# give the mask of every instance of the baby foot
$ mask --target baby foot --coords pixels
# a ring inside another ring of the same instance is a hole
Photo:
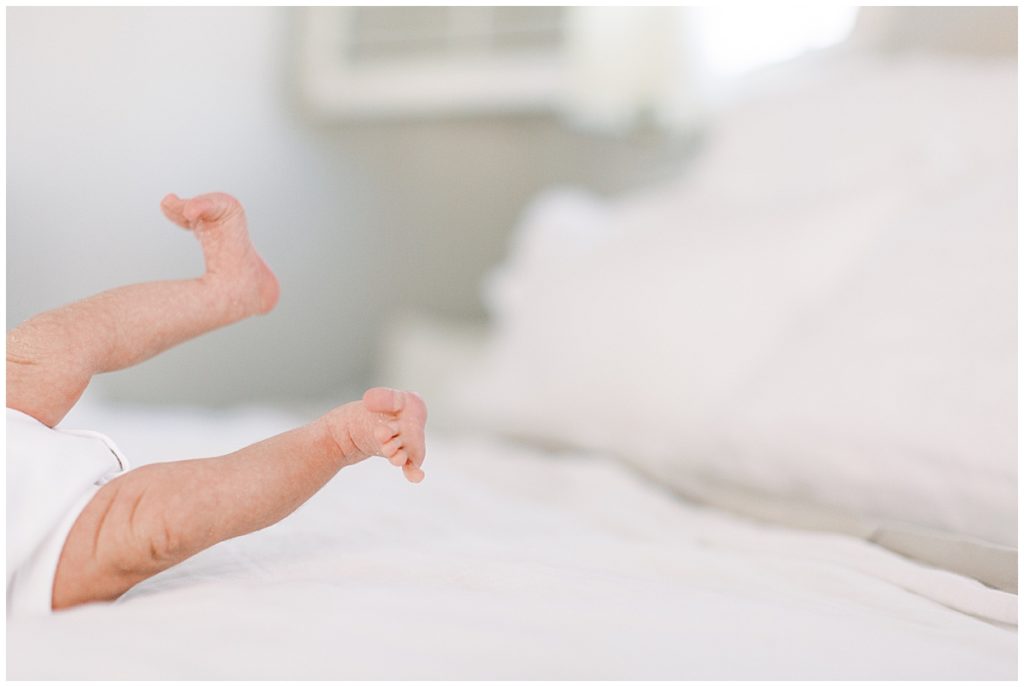
[[[385,456],[394,466],[402,467],[406,478],[411,482],[418,483],[425,477],[421,467],[425,455],[424,438],[424,427],[427,415],[426,405],[416,393],[378,387],[366,391],[361,401],[349,403],[333,410],[324,417],[331,434],[341,451],[346,464],[353,464],[373,455]]]
[[[232,303],[240,306],[244,315],[268,313],[277,303],[279,294],[277,279],[256,251],[249,237],[244,211],[240,203],[232,196],[222,193],[210,193],[183,200],[174,194],[169,194],[161,201],[161,209],[169,219],[184,228],[192,230],[201,243],[207,271],[203,279],[223,289]]]

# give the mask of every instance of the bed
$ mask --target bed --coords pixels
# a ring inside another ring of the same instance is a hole
[[[381,459],[347,469],[289,518],[259,533],[223,543],[137,586],[115,603],[89,605],[49,616],[8,618],[9,679],[1015,679],[1017,674],[1016,261],[1016,61],[916,55],[896,60],[838,54],[776,79],[768,95],[725,114],[702,158],[683,180],[612,202],[573,190],[552,191],[527,210],[505,260],[483,287],[492,321],[488,330],[416,319],[397,320],[384,342],[379,382],[420,391],[431,405],[425,483],[411,486]],[[219,454],[307,421],[356,389],[313,410],[254,406],[223,410],[115,406],[86,398],[63,423],[109,433],[134,464]]]
[[[420,486],[407,485],[382,459],[347,469],[291,517],[271,528],[215,547],[140,585],[113,604],[95,604],[45,617],[10,619],[6,630],[9,679],[626,679],[798,679],[802,678],[1013,679],[1016,674],[1015,596],[959,576],[923,566],[853,537],[767,525],[685,502],[619,463],[595,452],[550,452],[485,434],[429,433],[428,479]],[[113,433],[134,464],[221,452],[306,420],[305,416],[257,406],[212,414],[205,410],[128,408],[85,403],[67,421]]]

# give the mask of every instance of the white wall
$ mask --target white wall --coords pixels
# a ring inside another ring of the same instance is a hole
[[[981,56],[1017,55],[1017,8],[1012,6],[997,7],[963,6],[923,7],[908,7],[890,6],[862,8],[859,13],[858,25],[852,38],[855,45],[886,51],[912,49]]]
[[[459,317],[480,316],[476,285],[482,273],[502,254],[506,235],[526,200],[550,183],[577,183],[612,193],[675,170],[686,149],[654,138],[607,140],[583,138],[547,117],[469,118],[389,124],[323,125],[306,118],[293,93],[294,10],[269,8],[9,8],[7,12],[8,146],[7,230],[8,329],[35,312],[127,282],[198,275],[203,261],[191,237],[162,219],[157,202],[169,190],[185,196],[218,189],[235,194],[247,206],[253,238],[282,281],[282,299],[274,314],[203,337],[132,370],[99,377],[92,392],[124,400],[211,403],[336,396],[370,378],[380,328],[393,310],[418,309]]]

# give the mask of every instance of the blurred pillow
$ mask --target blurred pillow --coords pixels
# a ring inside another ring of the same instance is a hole
[[[772,87],[725,117],[686,180],[609,204],[580,194],[551,194],[539,200],[523,222],[508,260],[493,276],[486,291],[495,326],[484,355],[451,391],[466,422],[532,439],[610,451],[675,487],[716,503],[730,486],[756,500],[807,505],[825,522],[859,522],[860,535],[924,530],[933,538],[953,535],[981,545],[1012,547],[1016,542],[1016,243],[1015,226],[1016,76],[1013,62],[912,56],[896,60],[836,56],[787,74],[776,71]]]

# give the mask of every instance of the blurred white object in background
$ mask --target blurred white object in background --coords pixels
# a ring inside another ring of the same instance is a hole
[[[914,532],[953,548],[933,549],[928,560],[1015,589],[1016,495],[1015,422],[1015,64],[1009,60],[836,54],[783,69],[760,96],[730,110],[711,132],[706,152],[684,180],[610,203],[548,198],[532,210],[488,293],[496,325],[484,359],[457,384],[460,419],[517,436],[613,452],[686,494],[726,506],[723,489],[746,494],[747,512],[772,504],[813,507],[818,515],[802,522],[892,541]],[[566,240],[592,227],[585,241]]]
[[[854,26],[858,12],[858,7],[819,5],[793,6],[759,5],[695,7],[690,22],[695,26],[692,35],[697,44],[693,49],[702,62],[702,71],[711,79],[732,78],[766,65],[795,58],[806,52],[825,48],[840,43],[847,38]]]
[[[761,6],[749,4],[737,7],[573,7],[567,27],[567,78],[561,107],[570,122],[587,129],[621,133],[642,125],[656,125],[668,130],[690,131],[727,100],[737,77],[764,66],[797,57],[805,52],[840,44],[853,29],[857,7],[828,6]]]
[[[561,71],[564,7],[383,7],[306,7],[301,14],[300,79],[305,100],[321,117],[362,118],[394,118],[543,110],[553,104],[564,81]]]
[[[301,81],[305,99],[320,116],[348,118],[395,118],[504,112],[561,112],[572,125],[589,130],[621,134],[646,124],[688,130],[727,92],[731,79],[758,67],[841,42],[852,29],[857,8],[831,6],[714,8],[668,7],[330,7],[306,8],[302,17]]]
[[[697,56],[690,53],[693,46],[688,34],[694,29],[692,10],[678,7],[607,7],[573,7],[568,17],[565,48],[566,76],[559,103],[560,109],[570,123],[589,130],[623,132],[641,123],[652,124],[662,117],[666,95],[671,95],[674,101],[697,105],[691,101]]]

